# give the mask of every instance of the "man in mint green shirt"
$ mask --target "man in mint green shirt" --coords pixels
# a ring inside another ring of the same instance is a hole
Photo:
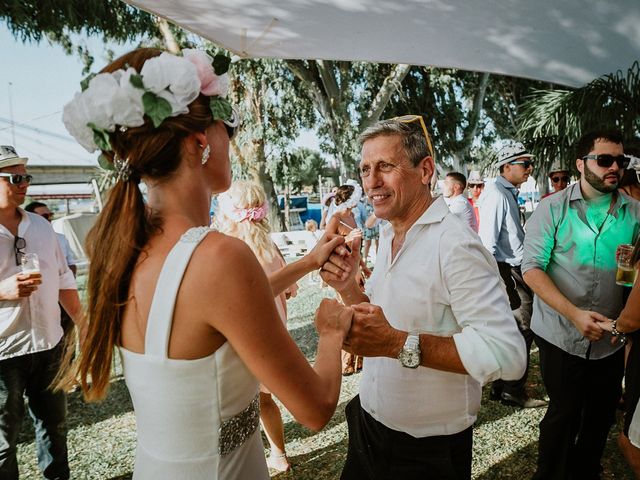
[[[535,293],[531,325],[539,347],[541,372],[550,400],[548,410],[540,424],[538,468],[533,479],[599,479],[601,470],[600,461],[609,430],[615,419],[615,410],[621,394],[621,381],[623,373],[623,350],[619,343],[611,344],[611,336],[600,327],[598,322],[617,317],[623,306],[623,288],[615,284],[616,264],[615,254],[618,244],[634,242],[640,228],[640,202],[617,192],[618,183],[629,158],[624,156],[621,133],[616,132],[591,132],[578,141],[576,166],[581,175],[578,183],[543,200],[526,225],[522,271],[526,282]]]

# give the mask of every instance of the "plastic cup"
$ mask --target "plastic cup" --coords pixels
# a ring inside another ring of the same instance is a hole
[[[627,287],[631,287],[634,285],[637,274],[632,261],[634,246],[629,244],[622,244],[618,246],[616,253],[617,261],[616,284]]]
[[[26,274],[40,274],[39,261],[38,255],[34,253],[27,253],[22,255],[21,260],[21,264],[22,272]]]

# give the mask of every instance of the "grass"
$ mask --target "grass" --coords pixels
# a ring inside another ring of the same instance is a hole
[[[135,420],[129,395],[121,377],[115,376],[107,400],[97,404],[86,404],[76,392],[69,396],[69,447],[72,479],[130,479],[135,455]],[[530,478],[534,472],[537,455],[538,424],[544,414],[545,409],[521,410],[488,400],[488,387],[484,388],[482,407],[474,429],[473,478],[477,480],[519,479]],[[344,415],[344,406],[357,392],[360,374],[343,378],[343,386],[337,412],[322,432],[314,433],[297,424],[287,412],[283,411],[288,454],[295,468],[290,473],[274,475],[276,479],[321,480],[338,479],[346,456],[347,442],[347,430]],[[313,314],[322,297],[331,295],[329,289],[320,289],[306,278],[300,282],[299,296],[289,301],[289,318],[288,327],[292,336],[309,360],[313,361],[318,339],[313,324]],[[19,439],[18,460],[22,479],[39,479],[31,420],[27,416]],[[621,418],[619,414],[618,422],[610,434],[603,460],[604,470],[603,479],[633,479],[632,475],[618,450],[615,440],[619,431]],[[530,393],[539,398],[545,395],[537,363],[537,351],[533,352],[529,383]]]

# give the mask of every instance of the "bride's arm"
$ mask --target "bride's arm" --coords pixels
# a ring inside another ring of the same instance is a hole
[[[322,428],[334,414],[339,395],[341,382],[340,352],[343,340],[349,330],[352,311],[333,300],[325,300],[316,314],[316,325],[320,336],[315,364],[311,366],[293,340],[278,317],[271,288],[260,265],[244,243],[227,237],[219,241],[206,255],[208,265],[202,265],[197,269],[204,285],[208,284],[206,278],[223,278],[202,300],[202,311],[210,313],[207,317],[209,323],[228,340],[248,368],[272,393],[278,397],[299,423],[315,430]],[[211,243],[207,238],[205,248]]]
[[[324,234],[311,251],[299,260],[288,264],[281,269],[269,275],[269,282],[275,298],[277,296],[298,280],[311,271],[320,269],[334,251],[340,256],[344,256],[348,255],[348,251],[344,247],[344,238],[336,234]]]

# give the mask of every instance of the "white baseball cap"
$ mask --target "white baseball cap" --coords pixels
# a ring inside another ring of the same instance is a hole
[[[2,168],[17,165],[26,165],[28,161],[28,158],[18,156],[16,151],[13,146],[3,145],[5,146],[0,146],[0,168]]]
[[[533,158],[534,156],[528,152],[522,143],[518,142],[511,142],[500,149],[497,153],[496,157],[496,161],[493,167],[498,168],[504,165],[520,158]]]

